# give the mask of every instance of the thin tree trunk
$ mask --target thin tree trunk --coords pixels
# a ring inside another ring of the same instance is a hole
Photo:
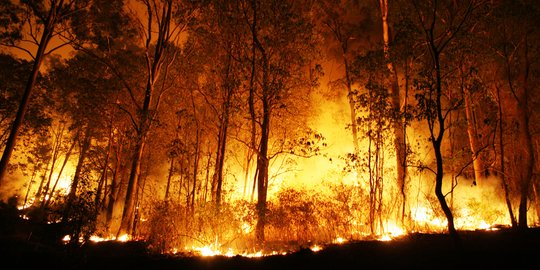
[[[483,160],[480,155],[480,144],[478,138],[478,134],[473,110],[473,106],[471,98],[471,94],[468,88],[464,84],[463,80],[465,75],[461,67],[460,69],[461,77],[461,88],[463,96],[465,108],[465,112],[467,124],[467,131],[469,142],[470,147],[472,154],[472,159],[474,172],[475,182],[473,183],[480,185],[483,178],[485,178],[485,166]]]
[[[406,160],[405,127],[402,118],[398,115],[397,119],[393,119],[394,144],[396,156],[396,162],[397,182],[401,197],[402,202],[401,205],[401,212],[402,214],[401,219],[403,224],[403,222],[406,210],[405,211],[406,203],[406,182],[405,184],[407,173]],[[384,47],[384,55],[390,78],[391,100],[392,108],[397,112],[401,113],[400,91],[398,81],[397,73],[390,55],[390,37],[388,19],[388,0],[380,0],[380,4],[382,23]]]
[[[268,168],[269,164],[268,159],[268,146],[270,123],[270,116],[267,106],[264,106],[263,121],[261,127],[261,135],[259,153],[257,160],[257,168],[258,172],[257,183],[257,220],[255,233],[258,244],[263,244],[265,240],[265,234],[264,230],[266,223],[267,200],[268,178]]]
[[[135,148],[135,152],[132,160],[130,173],[123,212],[119,230],[117,234],[117,238],[125,234],[129,234],[132,230],[136,200],[136,195],[139,183],[140,173],[141,169],[140,166],[146,139],[143,134],[139,134],[137,140]]]
[[[39,44],[30,75],[26,83],[22,99],[20,104],[8,138],[4,150],[0,163],[0,186],[1,186],[7,171],[8,164],[15,146],[17,138],[23,123],[25,115],[27,111],[29,102],[45,53],[45,51],[53,34],[57,19],[58,13],[63,5],[63,0],[58,3],[52,4],[49,11],[46,19],[44,23],[42,35]]]
[[[352,138],[353,137],[354,154],[359,158],[358,130],[356,118],[357,117],[356,106],[354,99],[352,86],[352,82],[350,78],[350,69],[346,55],[348,50],[344,47],[343,52],[344,55],[343,58],[345,68],[346,82],[348,100],[350,111]],[[356,176],[359,177],[359,175]]]
[[[63,163],[61,167],[55,182],[50,192],[50,196],[48,197],[52,197],[63,172],[67,163],[68,162],[73,149],[76,144],[76,140],[74,139],[70,147],[67,152]],[[50,198],[49,198],[44,206],[45,209],[49,204],[50,202]]]
[[[91,144],[92,137],[90,133],[90,129],[88,127],[84,135],[82,144],[80,147],[80,151],[79,158],[73,178],[65,208],[63,215],[62,222],[66,225],[69,221],[69,217],[70,217],[73,204],[75,202],[77,191],[81,176],[81,174],[86,156]]]
[[[118,139],[117,146],[115,152],[116,157],[112,177],[108,203],[107,207],[106,218],[106,223],[107,231],[110,232],[110,228],[111,226],[114,213],[114,209],[116,201],[117,200],[120,188],[119,189],[118,183],[119,175],[124,175],[120,173],[122,166],[122,158],[123,141],[122,137]]]
[[[530,65],[528,51],[528,37],[525,35],[524,50],[524,70],[520,73],[521,87],[516,94],[518,130],[518,139],[522,148],[521,151],[521,167],[519,175],[520,177],[520,201],[519,208],[518,227],[522,230],[528,229],[528,220],[527,215],[529,194],[532,182],[534,165],[534,147],[532,141],[531,133],[529,125],[530,118],[529,109],[529,93],[531,90],[528,86],[528,80]]]
[[[63,134],[64,126],[66,124],[62,124],[59,128],[58,132],[54,137],[55,141],[54,142],[53,152],[52,156],[51,165],[49,172],[48,178],[43,194],[43,198],[41,206],[41,208],[44,208],[47,202],[50,198],[50,195],[48,199],[47,197],[52,179],[52,175],[53,175],[56,163],[58,160],[58,158],[60,150],[61,142],[61,138]],[[51,191],[51,195],[52,197],[52,193]]]
[[[449,208],[442,190],[444,173],[443,164],[443,158],[441,148],[445,130],[445,121],[442,110],[442,103],[441,99],[442,93],[441,72],[438,48],[435,47],[432,39],[431,46],[434,63],[436,79],[435,91],[436,97],[435,103],[436,107],[436,116],[435,118],[438,126],[437,135],[434,135],[432,130],[431,141],[433,146],[436,159],[436,178],[435,193],[448,222],[447,228],[449,233],[458,244],[460,240],[454,225],[454,218],[451,209]],[[433,125],[431,128],[434,129]]]
[[[499,116],[499,140],[500,154],[500,158],[501,166],[500,164],[501,176],[501,182],[505,197],[505,200],[509,215],[512,227],[517,229],[517,223],[510,198],[510,193],[508,183],[506,179],[505,162],[504,137],[503,114],[502,107],[502,103],[500,95],[500,87],[497,87],[498,110]]]
[[[164,199],[164,201],[168,201],[169,199],[169,195],[171,183],[172,177],[174,170],[174,168],[175,156],[171,157],[168,174],[167,180],[167,184]]]
[[[198,174],[199,170],[200,150],[200,128],[198,122],[197,123],[196,139],[195,146],[195,150],[192,179],[193,183],[192,188],[190,193],[189,191],[191,203],[190,201],[190,212],[193,217],[195,210],[195,203],[196,191]]]
[[[35,177],[37,174],[37,167],[34,167],[34,169],[31,177],[28,183],[27,191],[26,192],[24,201],[23,206],[25,208],[28,201],[28,197],[31,189],[31,187],[35,179]]]
[[[222,108],[221,122],[219,130],[218,146],[218,150],[216,160],[216,175],[217,179],[215,196],[215,200],[217,208],[219,209],[221,202],[223,179],[223,171],[225,158],[225,154],[227,142],[230,109],[233,90],[229,82],[230,67],[231,63],[231,58],[229,54],[227,70],[226,73],[226,86],[225,84],[226,96]]]
[[[519,138],[520,144],[523,148],[521,158],[522,169],[520,171],[520,198],[518,228],[523,229],[528,228],[527,214],[528,208],[528,201],[529,193],[532,181],[534,162],[533,164],[534,156],[531,135],[529,128],[529,119],[528,112],[525,110],[527,102],[525,98],[522,107],[518,112],[519,130]]]
[[[221,203],[222,192],[223,178],[223,170],[224,166],[226,145],[227,143],[228,115],[224,115],[225,119],[222,120],[222,124],[220,128],[219,134],[218,145],[218,151],[216,159],[216,165],[215,176],[216,180],[215,201],[216,206],[219,210]],[[229,114],[228,113],[223,114]]]
[[[126,197],[120,227],[117,236],[124,234],[129,234],[133,229],[134,214],[137,197],[138,184],[140,175],[142,157],[148,134],[152,125],[157,108],[151,110],[155,86],[160,74],[163,62],[163,58],[171,35],[170,31],[172,11],[172,1],[165,1],[162,11],[153,10],[154,6],[149,3],[145,3],[148,11],[148,28],[154,23],[153,12],[160,15],[156,19],[159,23],[159,28],[157,32],[157,39],[154,46],[152,57],[150,54],[152,38],[152,31],[149,30],[146,34],[146,48],[147,78],[143,103],[139,113],[138,124],[136,128],[137,136]]]
[[[112,121],[112,117],[111,120],[111,125],[109,130],[108,141],[107,152],[105,158],[101,176],[98,184],[98,188],[96,192],[95,202],[96,210],[97,211],[101,208],[100,205],[100,200],[102,191],[106,186],[108,174],[110,156],[112,151],[112,140],[113,134]],[[106,196],[106,192],[104,192],[104,199]]]

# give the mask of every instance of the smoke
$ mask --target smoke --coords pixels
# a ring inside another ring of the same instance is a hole
[[[18,204],[22,204],[24,200],[26,189],[29,183],[27,184],[29,177],[25,176],[18,170],[10,174],[7,174],[3,181],[0,187],[0,201],[6,201],[10,198],[14,197],[18,198]]]

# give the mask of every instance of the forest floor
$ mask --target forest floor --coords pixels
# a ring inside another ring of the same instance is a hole
[[[532,265],[538,266],[540,254],[540,231],[535,228],[523,233],[505,230],[495,231],[480,231],[460,232],[462,247],[458,247],[448,235],[434,234],[413,234],[390,241],[359,241],[327,246],[322,250],[314,252],[309,249],[301,249],[288,255],[276,255],[257,258],[215,256],[211,257],[201,257],[152,254],[147,250],[142,242],[108,242],[92,243],[75,249],[60,245],[43,243],[34,241],[24,241],[13,237],[3,236],[0,240],[0,257],[5,265],[10,265],[15,269],[110,269],[353,269],[369,269],[373,268],[384,269],[396,268],[405,269],[470,269],[474,268],[485,269],[514,269],[518,267],[528,269]]]
[[[11,269],[148,269],[217,269],[372,269],[475,269],[530,269],[537,269],[540,264],[540,228],[531,228],[523,232],[518,232],[508,228],[492,231],[459,231],[460,240],[459,244],[447,234],[432,234],[414,233],[389,241],[357,241],[324,246],[322,250],[315,252],[308,248],[302,248],[295,252],[285,255],[277,255],[254,258],[238,256],[230,257],[220,256],[206,257],[154,254],[149,251],[144,242],[89,242],[83,246],[71,247],[62,243],[57,236],[49,238],[45,236],[54,234],[42,232],[35,228],[32,234],[28,234],[28,229],[19,223],[8,227],[4,221],[0,228],[0,258],[5,266],[11,266]]]

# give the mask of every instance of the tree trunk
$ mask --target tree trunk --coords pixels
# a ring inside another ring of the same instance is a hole
[[[461,77],[461,88],[464,101],[467,126],[467,131],[469,142],[470,147],[472,154],[472,159],[475,179],[474,183],[480,185],[482,179],[486,177],[485,173],[486,169],[483,160],[480,155],[480,144],[478,139],[479,137],[477,130],[476,121],[473,110],[473,106],[471,98],[471,94],[468,88],[464,84],[463,80],[465,75],[461,67],[460,69]]]
[[[402,110],[401,108],[399,83],[398,82],[397,72],[392,61],[390,53],[390,37],[388,19],[388,0],[380,0],[381,15],[382,21],[384,48],[384,55],[389,74],[391,93],[391,102],[393,110],[399,113],[395,120],[393,118],[394,145],[396,156],[396,162],[397,182],[401,197],[401,222],[403,223],[406,213],[406,183],[405,183],[407,174],[406,155],[405,126],[400,115]]]
[[[86,156],[91,144],[92,137],[90,133],[90,128],[88,128],[84,134],[82,145],[80,147],[79,159],[76,168],[68,196],[65,208],[63,215],[62,222],[65,224],[69,222],[69,220],[71,209],[76,198],[77,190],[79,184],[84,163]]]
[[[107,206],[106,215],[106,227],[108,232],[110,233],[110,229],[112,222],[116,200],[118,199],[119,189],[118,181],[119,175],[123,175],[123,173],[120,173],[122,167],[122,155],[123,141],[120,137],[116,144],[117,146],[115,152],[115,157],[116,155],[115,161],[111,183],[109,198]]]
[[[174,170],[174,166],[175,158],[176,157],[172,156],[170,162],[168,175],[167,179],[167,183],[165,192],[164,201],[168,201],[169,199],[170,188],[171,184],[172,177]]]
[[[55,182],[52,188],[51,187],[50,196],[48,197],[52,197],[56,189],[56,187],[59,181],[67,163],[68,162],[73,149],[76,144],[76,139],[74,139],[70,147],[67,152],[63,163],[61,167]],[[49,204],[50,202],[50,198],[49,198],[44,206],[45,209]]]
[[[121,221],[119,230],[117,234],[117,238],[125,234],[129,234],[132,230],[136,200],[136,195],[139,183],[140,172],[141,168],[141,161],[145,144],[146,137],[142,134],[139,134],[136,142],[134,155],[132,161],[130,175],[127,188],[125,202]]]
[[[268,145],[270,125],[270,115],[267,102],[263,101],[264,105],[263,121],[261,125],[261,133],[259,152],[257,159],[257,172],[258,170],[257,179],[257,203],[256,207],[257,211],[257,220],[255,233],[258,244],[263,244],[265,240],[265,234],[264,230],[266,223],[267,200],[268,180],[268,168],[269,164],[268,159]]]
[[[216,159],[215,180],[216,178],[215,195],[215,203],[217,208],[219,208],[221,204],[222,191],[223,179],[223,172],[225,157],[225,153],[227,140],[228,120],[228,115],[224,111],[223,119],[219,130],[218,147]]]
[[[501,184],[504,192],[506,205],[507,207],[511,223],[513,228],[517,228],[517,223],[513,209],[510,197],[510,193],[508,183],[506,178],[505,163],[504,139],[503,132],[504,129],[503,124],[503,118],[502,103],[500,95],[500,87],[497,87],[497,91],[499,122],[499,138],[500,156]]]
[[[223,181],[223,170],[225,158],[225,154],[227,142],[227,134],[228,130],[230,109],[233,90],[231,85],[229,81],[231,58],[229,54],[228,60],[228,64],[226,72],[225,86],[226,96],[224,101],[222,105],[222,112],[219,130],[218,145],[216,160],[216,167],[215,174],[216,179],[215,202],[218,209],[219,209],[221,202],[221,197]]]
[[[431,132],[431,139],[436,159],[436,179],[435,192],[436,196],[447,219],[448,224],[447,227],[449,233],[458,244],[460,240],[454,225],[454,218],[451,209],[449,208],[444,195],[442,192],[443,179],[444,175],[443,162],[443,158],[441,149],[441,145],[444,137],[445,127],[445,120],[443,115],[441,98],[442,94],[441,72],[438,48],[437,50],[434,45],[434,41],[432,39],[431,46],[434,64],[436,79],[435,91],[436,97],[435,103],[436,107],[435,113],[437,114],[435,118],[436,124],[438,126],[437,135],[434,135],[433,129]],[[431,129],[435,128],[432,124]]]
[[[51,166],[50,168],[48,177],[43,194],[43,198],[41,206],[41,208],[44,208],[47,202],[50,198],[52,196],[52,192],[51,191],[51,196],[47,197],[52,179],[52,176],[54,172],[56,163],[58,161],[60,150],[62,138],[64,127],[65,124],[60,123],[62,124],[61,125],[58,130],[54,137],[54,143],[53,152],[51,160]]]
[[[520,199],[519,210],[518,227],[521,229],[527,229],[528,227],[527,215],[528,205],[528,200],[533,176],[534,160],[534,150],[532,142],[531,133],[529,127],[528,96],[528,90],[525,85],[519,98],[517,114],[518,126],[518,139],[522,148],[519,149],[520,155],[520,165],[522,166],[519,173],[520,189]]]
[[[347,94],[350,112],[351,124],[351,129],[353,140],[354,153],[356,156],[356,158],[359,158],[360,152],[359,154],[358,130],[356,118],[357,116],[356,105],[354,99],[352,87],[352,82],[350,78],[350,70],[347,58],[347,48],[343,46],[343,59],[345,68],[346,82]],[[357,170],[358,173],[356,177],[358,178],[360,174],[359,173],[359,167]]]
[[[190,213],[193,217],[195,210],[195,203],[196,191],[198,174],[199,170],[200,150],[200,128],[197,120],[195,150],[193,168],[193,172],[192,179],[193,183],[191,191],[188,191],[188,194],[190,194],[190,203],[187,205],[190,205]]]
[[[150,30],[152,25],[156,20],[159,26],[155,43],[155,46],[150,46],[153,41],[152,31],[148,30],[145,41],[146,51],[147,77],[143,103],[137,113],[138,116],[136,129],[137,137],[128,185],[122,218],[117,236],[124,234],[128,234],[132,231],[137,197],[138,184],[141,170],[141,165],[142,157],[148,134],[151,128],[157,108],[151,108],[156,83],[159,77],[164,59],[163,58],[171,36],[170,28],[172,12],[172,1],[165,1],[161,11],[157,10],[157,6],[153,6],[148,2],[145,3],[148,14],[148,27]],[[154,21],[153,14],[158,14]],[[153,49],[153,55],[150,54]]]
[[[105,158],[103,165],[102,173],[98,185],[95,198],[96,212],[98,212],[100,208],[103,208],[99,205],[101,204],[100,200],[102,191],[106,186],[108,175],[109,163],[110,157],[112,150],[113,128],[112,125],[112,117],[110,121],[111,125],[109,129],[108,141],[107,150]],[[104,200],[106,196],[106,192],[104,192]],[[101,201],[104,203],[105,200]]]
[[[528,229],[527,213],[528,207],[528,198],[533,178],[534,160],[534,148],[529,123],[530,119],[529,106],[530,92],[528,79],[529,79],[530,66],[528,36],[525,34],[524,51],[524,66],[523,70],[520,74],[521,87],[516,94],[517,108],[518,134],[518,139],[522,147],[521,152],[522,166],[519,174],[520,178],[520,199],[518,223],[518,227],[522,230]]]
[[[7,171],[8,164],[15,146],[18,135],[23,123],[25,115],[27,111],[30,98],[45,54],[45,51],[53,34],[56,23],[58,12],[63,3],[61,1],[58,7],[55,3],[51,6],[44,24],[43,31],[39,44],[30,75],[26,83],[22,99],[20,104],[8,138],[6,143],[2,157],[0,161],[0,186],[1,186]]]

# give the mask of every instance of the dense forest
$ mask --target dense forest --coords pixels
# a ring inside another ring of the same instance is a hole
[[[540,15],[540,2],[531,0],[167,0],[9,0],[0,2],[0,133],[0,194],[2,215],[59,227],[59,238],[76,245],[93,240],[143,240],[161,254],[190,249],[203,252],[238,253],[284,250],[291,244],[336,243],[356,239],[382,239],[415,232],[441,232],[459,240],[459,231],[503,227],[525,230],[540,223],[540,109],[540,36],[537,19]]]

